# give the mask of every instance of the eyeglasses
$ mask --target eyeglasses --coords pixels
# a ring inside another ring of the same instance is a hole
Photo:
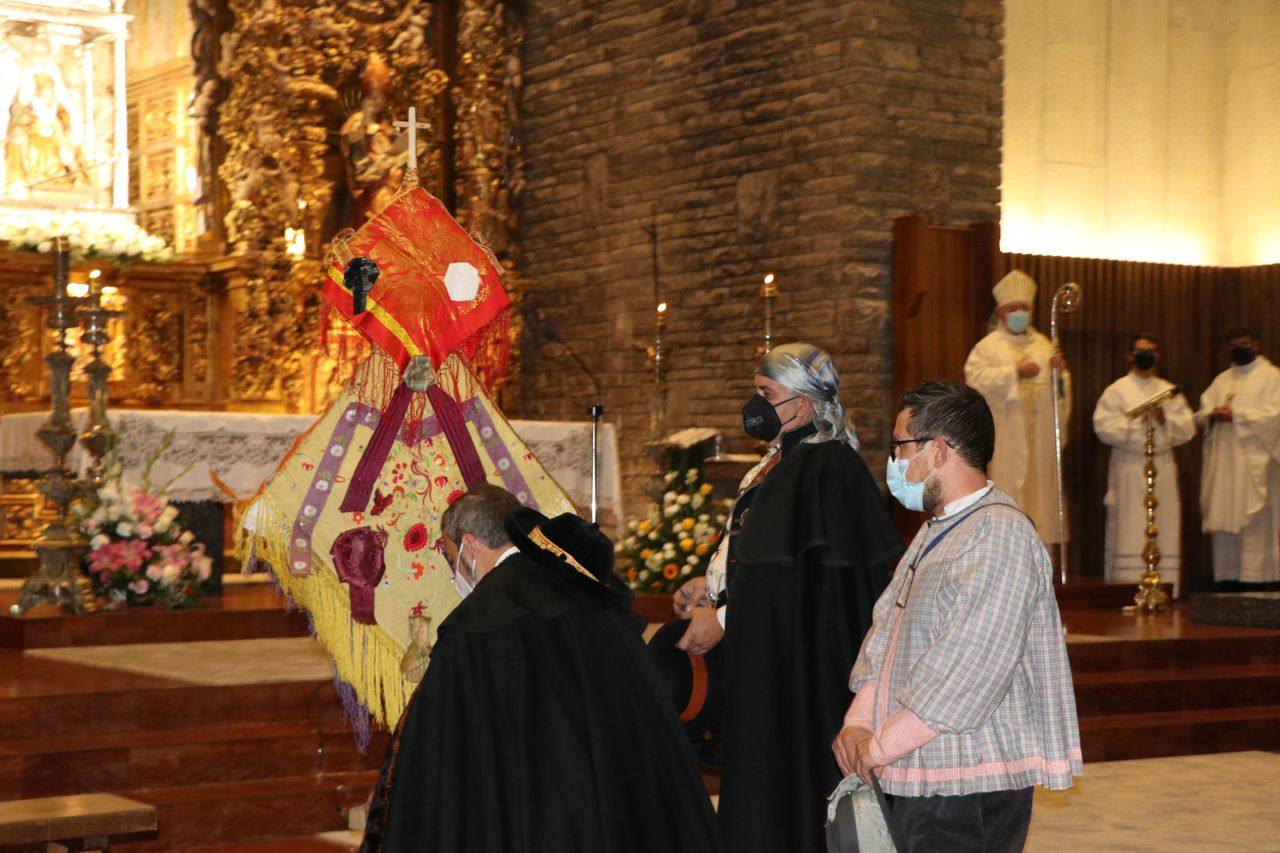
[[[930,441],[935,437],[929,436],[902,440],[890,439],[889,444],[890,452],[893,459],[899,459],[898,451],[900,447],[909,444],[916,444]]]

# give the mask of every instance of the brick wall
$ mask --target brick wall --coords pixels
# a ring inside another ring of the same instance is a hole
[[[775,271],[781,288],[775,329],[780,341],[808,340],[831,351],[843,376],[842,397],[856,418],[872,471],[882,471],[890,407],[891,222],[897,216],[923,211],[942,223],[996,219],[999,198],[1002,6],[1000,0],[770,0],[527,0],[523,126],[528,181],[521,204],[520,270],[530,283],[523,309],[528,329],[521,375],[524,417],[581,418],[591,392],[570,363],[532,336],[552,327],[577,349],[602,380],[608,419],[619,426],[629,514],[641,510],[652,464],[642,449],[649,436],[654,385],[641,348],[652,339],[654,305],[648,223],[656,210],[661,297],[670,303],[668,428],[707,424],[740,435],[739,409],[748,394],[763,324],[759,290],[764,272]]]

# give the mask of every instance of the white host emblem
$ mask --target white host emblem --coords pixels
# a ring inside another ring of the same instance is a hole
[[[444,278],[445,286],[452,301],[459,302],[468,302],[474,300],[478,292],[480,281],[479,271],[472,264],[465,262],[452,262],[448,267]]]

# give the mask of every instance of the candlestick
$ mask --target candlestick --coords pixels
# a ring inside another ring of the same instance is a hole
[[[86,545],[69,515],[69,504],[81,494],[82,486],[66,468],[66,456],[75,443],[76,432],[69,413],[70,373],[74,359],[68,351],[67,331],[76,326],[76,312],[84,300],[68,296],[69,244],[63,236],[55,239],[53,296],[31,298],[32,303],[48,309],[47,327],[53,332],[54,350],[44,359],[50,370],[51,413],[49,418],[36,434],[55,457],[55,463],[42,478],[39,489],[57,513],[44,527],[34,545],[40,567],[24,583],[10,612],[18,617],[37,604],[55,603],[76,613],[84,612],[94,607],[88,581],[79,570],[79,562]]]
[[[774,273],[768,273],[764,277],[762,292],[765,314],[765,324],[763,354],[768,354],[773,346],[773,303],[779,293]]]

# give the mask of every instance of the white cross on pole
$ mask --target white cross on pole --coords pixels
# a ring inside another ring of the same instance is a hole
[[[417,171],[417,132],[419,128],[426,130],[430,128],[429,124],[416,122],[416,108],[411,106],[408,110],[408,118],[406,122],[394,121],[393,126],[397,128],[408,128],[408,159],[407,164],[409,169]]]

